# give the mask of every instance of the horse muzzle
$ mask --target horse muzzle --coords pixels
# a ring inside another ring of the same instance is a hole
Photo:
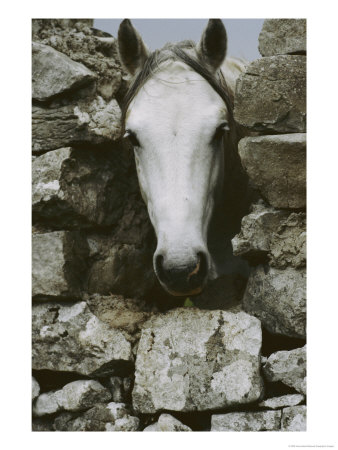
[[[162,253],[157,253],[154,258],[154,264],[155,272],[161,284],[171,295],[178,296],[196,295],[201,292],[206,283],[209,269],[208,258],[207,254],[201,251],[196,254],[194,261],[191,257],[189,261],[178,264],[165,257]]]

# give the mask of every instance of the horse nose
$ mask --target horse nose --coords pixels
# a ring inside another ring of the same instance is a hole
[[[201,251],[196,253],[195,257],[184,263],[175,264],[167,257],[161,253],[157,254],[155,258],[155,271],[159,280],[169,293],[176,296],[192,295],[200,293],[205,283],[208,272],[208,259],[206,253]]]

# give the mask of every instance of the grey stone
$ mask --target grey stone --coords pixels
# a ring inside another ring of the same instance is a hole
[[[306,431],[306,405],[296,406],[285,408],[282,411],[282,431]]]
[[[96,75],[82,64],[75,62],[65,55],[57,51],[51,47],[37,42],[32,42],[32,96],[34,100],[45,101],[51,97],[72,90],[82,87],[96,79]]]
[[[123,147],[96,152],[84,149],[74,149],[67,147],[48,152],[36,158],[32,165],[33,222],[42,222],[50,224],[54,227],[71,228],[86,228],[96,226],[106,226],[115,224],[122,218],[124,206],[129,188],[125,179],[128,175],[130,163],[127,152],[123,152]]]
[[[306,213],[294,213],[289,214],[287,211],[279,210],[260,204],[252,205],[252,212],[242,219],[240,232],[232,239],[233,251],[235,255],[243,256],[253,264],[269,260],[269,264],[274,267],[281,269],[288,267],[301,268],[306,266]]]
[[[252,212],[242,218],[240,233],[235,236],[232,240],[232,243],[234,255],[243,256],[252,261],[260,260],[265,257],[269,252],[272,233],[279,227],[281,220],[287,216],[286,211],[279,211],[263,204],[256,204],[252,205]]]
[[[245,72],[239,78],[236,85],[235,105],[234,114],[237,122],[248,129],[258,131],[284,133],[302,133],[306,131],[306,57],[299,55],[286,55],[265,57],[254,61],[247,67]]]
[[[32,293],[34,298],[39,299],[43,299],[55,297],[60,299],[79,298],[82,290],[87,268],[85,260],[88,255],[88,246],[85,238],[80,232],[74,231],[57,231],[53,232],[32,234]]]
[[[249,412],[236,412],[224,414],[211,415],[211,431],[276,431],[280,430],[281,424],[281,413],[280,409],[275,411]]]
[[[41,394],[37,399],[33,407],[33,414],[36,416],[41,416],[58,412],[63,410],[70,411],[81,411],[89,408],[100,402],[104,402],[110,400],[111,396],[110,392],[97,381],[93,380],[78,380],[65,385],[61,390]]]
[[[119,90],[125,90],[126,88],[124,79],[126,74],[124,73],[119,60],[117,48],[117,40],[107,33],[92,28],[92,21],[85,19],[33,19],[32,24],[33,40],[50,46],[68,56],[73,60],[83,64],[97,75],[97,91],[105,100],[109,100],[114,97]]]
[[[242,163],[249,177],[253,184],[260,192],[270,205],[276,208],[305,208],[306,204],[306,135],[301,133],[271,136],[244,137],[239,143],[239,152]]]
[[[50,417],[46,416],[45,417],[37,418],[33,418],[32,421],[32,430],[33,432],[38,431],[38,432],[47,431],[47,432],[54,431],[53,422]]]
[[[32,111],[32,149],[33,153],[39,153],[64,147],[82,144],[100,144],[104,143],[109,144],[121,137],[121,111],[117,102],[114,98],[107,103],[101,96],[97,96],[82,100],[78,100],[66,105],[33,106]]]
[[[306,51],[306,19],[266,19],[263,24],[263,26],[259,36],[259,51],[262,56],[268,56],[280,54],[305,53]]]
[[[123,371],[129,369],[133,359],[130,344],[123,335],[121,331],[112,328],[92,314],[85,302],[81,302],[68,305],[55,302],[33,305],[33,369],[40,370],[46,369],[56,371],[75,372],[89,376],[109,376],[118,370]]]
[[[289,217],[283,221],[281,221],[279,228],[272,234],[270,244],[270,252],[269,257],[270,261],[270,265],[282,269],[288,267],[303,268],[306,264],[306,213],[291,213]]]
[[[269,398],[261,402],[260,402],[258,406],[271,409],[276,409],[289,406],[295,406],[304,401],[305,398],[304,395],[298,394],[287,394],[289,395],[285,395],[278,397]]]
[[[58,431],[137,431],[139,424],[139,420],[137,417],[130,415],[129,407],[125,404],[112,402],[107,404],[99,403],[83,413],[75,416],[74,413],[62,413],[54,420],[54,428]]]
[[[179,308],[153,317],[144,324],[137,352],[135,382],[132,396],[134,410],[143,413],[154,413],[162,409],[176,411],[202,411],[253,402],[260,398],[262,391],[262,381],[259,374],[260,368],[261,329],[259,321],[243,312],[233,313],[218,310],[210,311],[202,311],[191,308]]]
[[[154,431],[158,432],[160,431],[169,432],[188,431],[192,431],[191,428],[185,425],[181,422],[169,414],[161,414],[157,422],[146,427],[143,431]]]
[[[262,369],[267,380],[273,382],[280,381],[288,386],[293,388],[302,394],[306,395],[306,362],[307,358],[306,353],[306,344],[304,347],[288,351],[279,351],[271,354]]]
[[[35,378],[33,376],[32,379],[32,401],[33,401],[38,397],[40,392],[40,388],[39,384]]]
[[[269,332],[297,338],[305,338],[306,334],[306,275],[304,270],[296,270],[292,268],[288,268],[284,270],[276,269],[272,267],[257,266],[251,272],[244,295],[242,305],[245,311],[259,318],[262,322],[262,324]]]

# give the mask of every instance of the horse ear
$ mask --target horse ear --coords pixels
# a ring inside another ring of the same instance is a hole
[[[143,65],[148,56],[148,51],[142,39],[134,27],[129,19],[124,19],[121,23],[119,27],[118,34],[118,47],[120,58],[122,63],[130,74],[134,75]]]
[[[213,71],[217,70],[225,59],[227,47],[227,36],[225,28],[222,21],[219,19],[210,19],[203,33],[199,44],[197,48],[197,52],[200,60],[207,64]]]

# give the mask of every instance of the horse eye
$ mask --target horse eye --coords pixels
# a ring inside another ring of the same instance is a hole
[[[124,138],[128,138],[130,142],[133,146],[134,147],[140,147],[140,144],[137,138],[135,133],[130,130],[126,130],[126,132],[124,136]]]
[[[230,129],[228,122],[224,122],[220,124],[216,129],[213,139],[217,139],[221,138],[224,134],[225,131],[229,131]]]

